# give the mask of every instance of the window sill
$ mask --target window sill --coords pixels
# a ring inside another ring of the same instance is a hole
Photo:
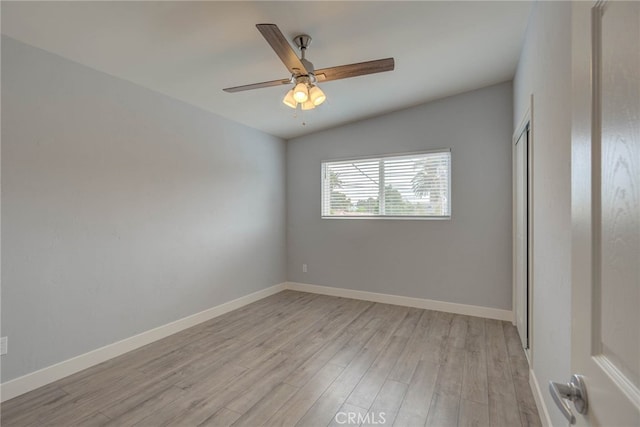
[[[360,220],[364,219],[369,220],[434,220],[450,220],[452,216],[366,216],[321,216],[321,219],[338,220]]]

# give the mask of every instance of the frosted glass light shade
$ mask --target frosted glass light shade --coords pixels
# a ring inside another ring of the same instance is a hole
[[[300,103],[303,103],[307,101],[309,97],[309,95],[307,87],[305,83],[298,83],[295,87],[293,91],[294,91],[293,96],[296,101]]]
[[[283,103],[289,107],[294,109],[297,107],[297,103],[294,97],[294,93],[293,89],[292,89],[288,91],[283,100]]]
[[[317,106],[321,104],[326,100],[326,96],[322,90],[318,87],[314,86],[310,89],[309,93],[309,97],[315,106]]]
[[[315,108],[315,106],[313,102],[310,99],[305,102],[301,104],[301,109],[304,110],[310,110]]]

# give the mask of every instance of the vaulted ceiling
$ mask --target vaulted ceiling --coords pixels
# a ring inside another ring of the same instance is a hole
[[[161,2],[3,2],[1,6],[3,34],[114,76],[127,80],[241,123],[284,138],[289,138],[411,106],[511,79],[514,75],[531,6],[530,2],[458,2],[340,1],[250,2]],[[303,32],[314,38],[306,57],[321,68],[394,56],[395,71],[323,83],[321,87],[327,95],[327,101],[317,109],[301,113],[286,107],[281,101],[288,87],[284,86],[237,93],[224,93],[222,88],[289,77],[287,70],[255,27],[256,23],[275,23],[289,40]]]

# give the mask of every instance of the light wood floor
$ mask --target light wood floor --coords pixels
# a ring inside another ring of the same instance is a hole
[[[2,426],[82,425],[145,426],[180,425],[307,426],[349,425],[349,413],[362,420],[389,426],[539,426],[540,422],[529,386],[527,363],[515,329],[510,323],[446,313],[289,291],[272,296],[6,402],[2,406]]]

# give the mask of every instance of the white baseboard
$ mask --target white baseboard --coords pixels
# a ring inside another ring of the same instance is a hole
[[[433,300],[362,291],[300,283],[292,282],[285,282],[285,288],[292,290],[348,298],[363,300],[382,303],[405,306],[466,315],[500,320],[509,321],[513,321],[513,311],[485,307],[445,302]]]
[[[0,401],[5,401],[55,381],[133,350],[221,315],[279,292],[286,289],[285,283],[281,283],[222,304],[164,325],[94,350],[6,382],[0,385]]]
[[[543,427],[553,427],[541,390],[533,369],[530,369],[529,381],[532,392],[538,411],[539,416]]]

